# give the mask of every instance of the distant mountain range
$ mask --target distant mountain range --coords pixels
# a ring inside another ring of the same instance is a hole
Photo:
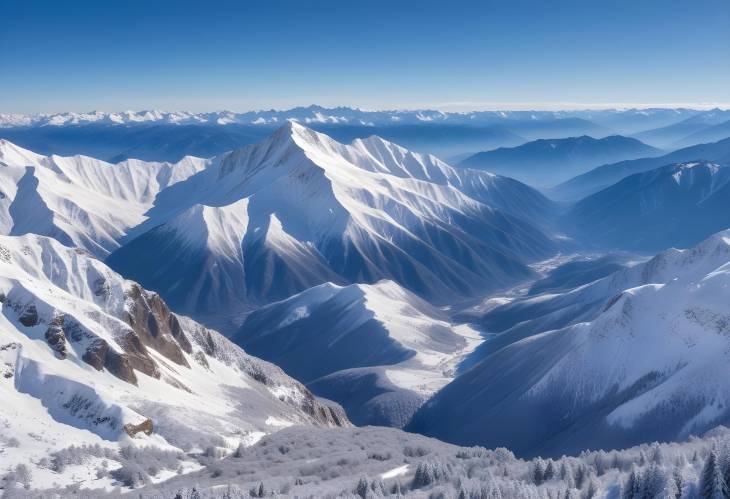
[[[206,113],[150,111],[109,113],[100,112],[33,115],[0,114],[0,136],[20,146],[42,154],[72,155],[81,154],[116,162],[131,158],[153,161],[178,161],[187,155],[207,158],[260,141],[288,120],[293,120],[324,133],[342,142],[377,135],[417,151],[435,154],[447,160],[462,158],[464,154],[504,147],[510,147],[541,138],[561,138],[585,135],[599,138],[617,134],[627,135],[672,125],[693,117],[698,123],[715,121],[723,110],[650,109],[551,111],[495,111],[448,113],[433,110],[393,111],[368,111],[346,107],[330,108],[310,106],[290,109],[239,113],[227,111]],[[695,125],[688,133],[698,133],[705,125]]]
[[[722,111],[718,110],[707,111],[678,108],[582,110],[542,111],[531,110],[519,111],[508,110],[500,111],[445,112],[434,110],[389,110],[377,111],[346,107],[327,108],[314,105],[306,107],[298,107],[286,110],[267,110],[244,112],[223,111],[198,113],[184,111],[168,112],[157,110],[110,112],[95,111],[86,113],[67,113],[25,115],[0,113],[0,126],[9,127],[81,125],[93,123],[98,124],[129,125],[141,123],[174,124],[209,124],[226,125],[231,124],[280,125],[289,120],[295,120],[305,125],[320,123],[362,125],[409,124],[451,122],[455,124],[492,124],[509,121],[535,122],[577,118],[615,129],[624,127],[631,123],[644,129],[655,128],[695,116],[702,116]]]
[[[730,137],[717,142],[687,147],[659,157],[642,158],[599,166],[590,171],[575,177],[545,191],[554,199],[572,201],[576,201],[599,191],[619,181],[623,178],[633,174],[647,171],[663,166],[685,162],[703,160],[716,162],[724,164],[730,162]]]
[[[560,139],[541,139],[511,148],[501,148],[490,151],[481,152],[471,156],[459,163],[459,167],[479,169],[505,175],[538,187],[546,187],[555,185],[572,177],[588,171],[595,166],[617,161],[661,155],[661,151],[634,139],[621,136],[612,136],[596,139],[585,135]]]
[[[644,131],[634,135],[635,138],[656,146],[667,149],[676,149],[680,147],[685,147],[701,143],[713,142],[730,136],[722,131],[727,131],[730,120],[730,110],[715,109],[684,118],[680,121],[666,126]]]

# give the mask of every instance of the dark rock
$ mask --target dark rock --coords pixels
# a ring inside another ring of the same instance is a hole
[[[154,360],[150,357],[141,339],[135,332],[130,330],[117,340],[123,352],[123,356],[132,368],[150,376],[159,379],[160,373],[157,365]]]
[[[90,343],[82,356],[82,360],[93,367],[98,371],[102,370],[105,364],[107,354],[109,350],[109,346],[107,342],[101,338],[97,338]]]
[[[137,434],[141,432],[148,436],[152,434],[153,430],[153,425],[152,420],[148,418],[148,419],[137,425],[131,424],[131,423],[124,425],[123,429],[130,437],[134,437]]]
[[[65,359],[67,355],[66,341],[66,337],[63,330],[64,318],[63,314],[54,318],[49,325],[49,326],[45,333],[45,337],[46,341],[50,347],[55,353],[58,358]]]
[[[35,304],[30,303],[23,309],[19,315],[19,320],[22,325],[27,327],[31,327],[39,324],[39,318]]]
[[[113,350],[114,349],[109,349],[106,354],[105,358],[104,367],[112,374],[118,378],[132,384],[137,385],[137,378],[131,363],[128,357]]]
[[[124,318],[138,336],[142,344],[153,348],[172,361],[180,365],[190,367],[182,352],[192,353],[192,348],[177,318],[169,309],[162,299],[155,293],[147,292],[136,284],[127,292],[127,298],[131,303]]]

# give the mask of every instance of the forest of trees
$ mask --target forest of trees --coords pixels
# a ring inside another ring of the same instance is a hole
[[[446,499],[730,499],[730,430],[720,426],[702,437],[693,437],[682,443],[646,444],[625,450],[584,452],[577,456],[524,460],[503,449],[488,450],[480,447],[459,447],[392,429],[370,427],[350,429],[322,429],[290,428],[269,436],[257,445],[227,450],[211,447],[198,454],[198,471],[183,474],[181,462],[191,456],[174,452],[126,447],[116,451],[97,446],[69,448],[50,455],[43,465],[58,471],[94,458],[104,463],[98,470],[99,475],[111,478],[114,487],[105,491],[87,490],[80,485],[37,492],[25,488],[31,478],[27,466],[7,471],[3,480],[4,499],[17,497],[56,498],[138,497],[144,499],[190,499],[268,497],[359,498],[404,497]],[[167,481],[154,480],[164,470],[177,470],[175,478]]]

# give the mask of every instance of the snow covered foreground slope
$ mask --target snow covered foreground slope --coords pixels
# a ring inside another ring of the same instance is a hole
[[[312,288],[285,300],[260,308],[249,315],[243,325],[231,339],[252,354],[270,361],[283,368],[288,374],[305,383],[314,393],[340,403],[352,421],[359,425],[372,424],[402,427],[425,400],[454,378],[459,362],[482,341],[478,332],[464,325],[452,325],[444,313],[391,281],[381,281],[373,285],[355,284],[343,287],[328,283]]]
[[[299,424],[345,426],[349,424],[340,407],[325,404],[275,366],[248,355],[214,331],[171,313],[161,298],[124,279],[82,250],[69,248],[47,237],[31,235],[18,237],[0,236],[0,401],[0,469],[27,463],[40,478],[51,471],[35,464],[52,452],[73,444],[101,444],[104,448],[128,444],[189,451],[214,446],[235,449],[239,444],[248,445],[281,427]],[[153,434],[136,433],[130,425],[147,425],[151,422]]]
[[[488,356],[441,391],[418,412],[409,428],[447,441],[479,443],[490,447],[504,445],[523,455],[557,455],[587,448],[619,448],[638,442],[681,439],[730,420],[730,371],[728,357],[730,346],[730,231],[721,232],[689,250],[670,250],[641,265],[617,273],[583,289],[597,289],[625,277],[628,287],[603,303],[602,311],[592,320],[511,343]],[[631,276],[642,278],[640,283],[632,282]]]
[[[295,123],[288,123],[262,142],[213,159],[204,170],[160,192],[146,222],[133,230],[140,235],[113,253],[107,261],[113,269],[159,292],[175,309],[205,320],[210,314],[261,306],[328,281],[339,285],[388,279],[429,300],[446,302],[497,288],[531,274],[525,262],[553,252],[556,244],[530,220],[545,220],[554,209],[552,203],[534,190],[518,182],[484,172],[459,172],[434,157],[413,153],[377,137],[342,144]]]

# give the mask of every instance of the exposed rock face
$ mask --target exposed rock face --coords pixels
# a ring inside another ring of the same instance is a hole
[[[85,343],[86,347],[82,355],[82,360],[98,370],[105,368],[116,377],[133,384],[137,385],[137,378],[134,372],[135,369],[152,377],[159,378],[160,374],[157,365],[131,329],[121,330],[118,334],[117,341],[122,349],[121,353],[111,347],[108,342],[91,331],[69,314],[58,315],[53,321],[61,324],[67,339],[75,343]]]
[[[35,305],[32,303],[24,307],[18,318],[21,324],[27,327],[31,327],[39,324],[39,318],[37,310]]]
[[[121,379],[132,384],[137,384],[137,378],[129,358],[125,354],[121,354],[110,348],[108,343],[100,337],[91,342],[82,356],[82,359],[97,370],[101,370],[105,368],[112,374]]]
[[[182,352],[192,353],[192,348],[182,329],[176,316],[172,314],[167,306],[157,294],[143,290],[138,284],[133,284],[127,292],[128,307],[123,318],[132,328],[141,345],[145,345],[153,348],[172,361],[180,365],[190,367]]]
[[[153,430],[153,425],[152,420],[148,418],[148,419],[137,425],[132,424],[128,424],[124,425],[123,429],[130,437],[134,438],[136,434],[141,432],[148,436],[152,434]]]
[[[60,315],[55,317],[54,317],[45,333],[45,337],[46,341],[58,358],[65,359],[67,355],[66,342],[66,336],[63,329],[64,319],[64,315]]]

